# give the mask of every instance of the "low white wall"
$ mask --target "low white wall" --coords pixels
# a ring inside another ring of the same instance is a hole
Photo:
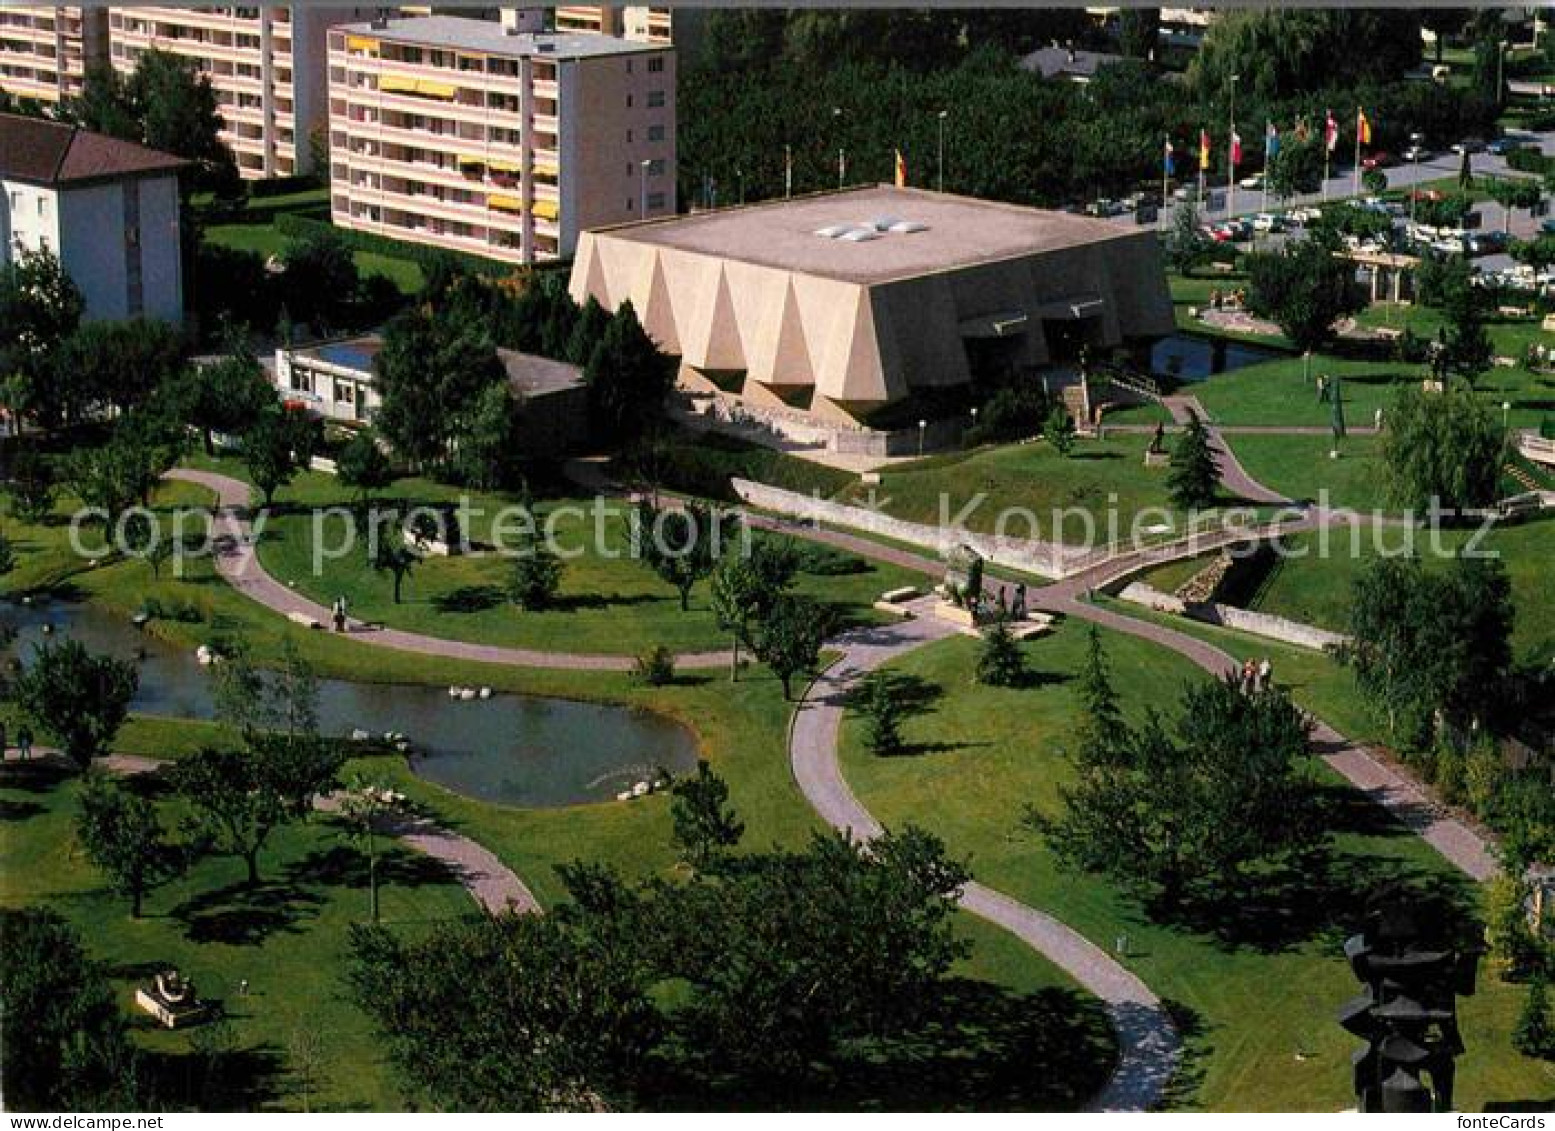
[[[1348,636],[1284,618],[1220,604],[1202,604],[1188,605],[1180,599],[1137,581],[1125,587],[1119,594],[1122,599],[1160,611],[1183,615],[1201,622],[1220,625],[1263,637],[1318,650],[1324,650],[1348,642]]]
[[[849,527],[916,546],[940,554],[957,545],[967,545],[992,564],[1050,579],[1062,578],[1086,556],[1083,551],[1032,540],[1007,539],[902,520],[865,508],[850,506],[741,479],[733,479],[732,486],[741,499],[750,506],[809,521]]]

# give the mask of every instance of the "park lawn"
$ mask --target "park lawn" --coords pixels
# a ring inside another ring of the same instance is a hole
[[[554,525],[557,553],[567,557],[555,608],[539,611],[521,611],[508,602],[503,589],[512,570],[511,558],[498,554],[424,558],[405,581],[400,605],[393,602],[393,576],[370,569],[363,546],[344,556],[314,559],[314,548],[342,546],[350,527],[342,516],[320,522],[310,513],[295,513],[294,506],[330,506],[348,501],[348,493],[332,478],[311,473],[277,494],[278,513],[270,520],[260,544],[261,561],[274,576],[325,606],[344,595],[352,616],[428,635],[488,644],[559,651],[636,654],[661,644],[679,653],[727,648],[729,640],[709,607],[709,584],[704,579],[693,588],[689,610],[682,612],[676,591],[630,554],[629,506],[614,500],[587,498],[550,499],[535,505],[541,522]],[[894,566],[857,560],[858,572],[835,575],[798,574],[794,592],[825,605],[846,624],[875,618],[870,605],[883,592],[915,582],[917,576]],[[514,504],[510,497],[471,495],[472,539],[490,540],[497,512]],[[421,480],[406,480],[385,494],[419,502],[452,498],[454,493]],[[511,532],[505,538],[507,549],[516,548]]]
[[[864,750],[857,718],[844,725],[844,772],[859,798],[888,826],[915,820],[945,838],[952,850],[970,854],[977,877],[1055,915],[1104,946],[1126,935],[1129,966],[1189,1019],[1189,1080],[1177,1103],[1214,1110],[1339,1110],[1351,1103],[1349,1058],[1354,1041],[1334,1023],[1333,1012],[1357,987],[1338,948],[1364,899],[1359,892],[1336,892],[1333,912],[1322,914],[1317,893],[1293,893],[1284,911],[1305,927],[1286,947],[1267,950],[1150,923],[1136,904],[1104,881],[1060,872],[1040,839],[1017,824],[1027,802],[1053,812],[1059,786],[1070,772],[1060,752],[1079,716],[1074,690],[1062,677],[1079,666],[1086,638],[1082,625],[1069,624],[1026,649],[1034,668],[1048,677],[1031,689],[1009,690],[968,686],[976,644],[959,638],[917,651],[893,666],[942,690],[945,697],[905,725],[912,754],[878,759]],[[1509,1034],[1521,993],[1495,982],[1462,1004],[1468,1054],[1459,1066],[1460,1107],[1474,1111],[1489,1103],[1547,1100],[1552,1088],[1539,1065],[1510,1051]],[[1338,859],[1431,883],[1455,884],[1457,879],[1429,848],[1366,806],[1351,806],[1348,788],[1331,792]],[[1197,669],[1141,640],[1105,634],[1115,680],[1135,718],[1146,705],[1169,706]],[[1318,776],[1327,787],[1338,781],[1324,769]]]
[[[1340,459],[1331,459],[1332,436],[1324,434],[1239,434],[1226,438],[1245,471],[1255,480],[1296,500],[1318,500],[1326,490],[1326,504],[1369,514],[1375,510],[1390,514],[1395,509],[1389,504],[1386,469],[1380,456],[1380,441],[1373,436],[1351,435],[1339,443]]]
[[[240,250],[254,252],[267,257],[272,256],[283,258],[294,241],[271,224],[235,223],[211,226],[204,231],[202,238],[214,244]],[[353,258],[360,273],[364,275],[384,275],[406,295],[419,293],[425,279],[419,264],[412,260],[364,250],[352,250]]]
[[[330,821],[319,819],[278,832],[262,856],[262,886],[251,891],[244,887],[242,862],[229,858],[203,860],[148,897],[144,918],[130,919],[126,900],[110,895],[72,842],[78,780],[24,771],[13,764],[0,771],[0,904],[9,907],[43,903],[55,908],[79,929],[91,954],[106,962],[139,1044],[168,1058],[159,1073],[175,1107],[201,1105],[218,1111],[241,1107],[392,1110],[399,1106],[395,1078],[366,1015],[347,999],[343,983],[348,928],[367,919],[366,870]],[[380,865],[383,921],[413,931],[430,922],[471,913],[475,906],[467,893],[432,860],[390,845]],[[194,979],[200,996],[225,1004],[233,1050],[215,1068],[206,1069],[196,1049],[222,1031],[209,1025],[173,1034],[153,1025],[133,1004],[134,987],[168,966]],[[316,1041],[316,1064],[306,1098],[296,1055],[306,1040]],[[240,996],[238,983],[247,979],[250,993]]]
[[[1330,427],[1332,406],[1317,399],[1315,380],[1318,375],[1339,376],[1347,426],[1371,428],[1376,408],[1387,410],[1394,404],[1398,383],[1412,378],[1418,367],[1390,361],[1359,361],[1323,355],[1311,358],[1311,380],[1306,375],[1306,361],[1300,356],[1275,359],[1216,374],[1183,389],[1197,398],[1218,425]]]
[[[1193,557],[1183,558],[1160,565],[1139,576],[1139,581],[1165,593],[1172,594],[1180,587],[1208,566],[1214,555],[1201,555]]]
[[[1300,534],[1289,539],[1294,555],[1278,560],[1253,606],[1256,610],[1338,631],[1346,629],[1354,584],[1381,554],[1374,534],[1382,536],[1381,552],[1397,551],[1409,533],[1416,537],[1416,552],[1426,565],[1442,568],[1474,538],[1477,552],[1497,554],[1508,572],[1517,613],[1513,644],[1519,652],[1555,644],[1555,604],[1550,599],[1550,568],[1555,559],[1555,522],[1547,520],[1500,527],[1479,541],[1473,531],[1443,530],[1434,539],[1431,530],[1405,530],[1371,525],[1356,528],[1360,536],[1352,541],[1346,531],[1330,531],[1327,557],[1322,555],[1323,546],[1317,534]]]
[[[1171,523],[1181,530],[1186,519],[1169,504],[1165,469],[1143,467],[1144,437],[1116,433],[1103,440],[1078,440],[1067,458],[1045,442],[993,446],[909,462],[881,471],[879,486],[855,486],[840,501],[878,508],[895,517],[935,525],[956,523],[972,531],[998,534],[1002,516],[1006,536],[1098,545],[1116,540],[1110,526],[1116,523],[1116,539],[1127,539],[1133,524]],[[1095,539],[1086,538],[1087,520],[1094,525]]]

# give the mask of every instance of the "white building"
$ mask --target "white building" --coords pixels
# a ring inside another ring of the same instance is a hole
[[[46,249],[56,255],[85,298],[87,319],[119,319],[141,316],[179,322],[183,316],[178,175],[185,163],[176,157],[61,123],[13,115],[0,115],[0,262],[8,263],[22,254]]]

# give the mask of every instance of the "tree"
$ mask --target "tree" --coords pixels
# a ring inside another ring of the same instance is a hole
[[[698,871],[715,870],[720,857],[737,846],[746,827],[728,801],[730,792],[727,783],[712,771],[707,760],[699,760],[695,776],[679,779],[672,787],[671,815],[674,841],[684,861]]]
[[[791,682],[794,675],[814,670],[819,660],[821,648],[828,629],[827,619],[823,610],[809,601],[785,594],[776,599],[756,627],[753,649],[758,659],[767,665],[779,678],[785,700],[791,698]]]
[[[135,1086],[136,1057],[111,985],[102,967],[90,959],[77,932],[55,911],[40,907],[0,908],[0,1006],[6,1019],[6,1055],[0,1061],[0,1082],[10,1111],[57,1111],[134,1110],[142,1105]]]
[[[1172,227],[1165,239],[1163,249],[1165,262],[1169,269],[1189,278],[1196,269],[1208,260],[1212,249],[1212,240],[1201,230],[1197,204],[1192,201],[1185,201],[1177,204],[1174,210]]]
[[[1060,455],[1067,457],[1074,447],[1076,436],[1076,426],[1066,407],[1061,403],[1055,401],[1043,426],[1043,435]]]
[[[1450,380],[1441,392],[1427,392],[1418,388],[1403,388],[1388,416],[1388,426],[1382,434],[1382,457],[1390,482],[1390,492],[1399,505],[1423,512],[1434,504],[1447,511],[1484,506],[1497,497],[1504,440],[1502,428],[1487,405],[1466,386]]]
[[[1438,272],[1434,296],[1447,324],[1441,343],[1445,368],[1472,384],[1493,362],[1494,348],[1484,324],[1490,304],[1486,290],[1477,284],[1474,271],[1463,256],[1453,256]]]
[[[900,726],[907,709],[899,683],[887,673],[871,672],[860,681],[852,697],[853,705],[865,718],[865,745],[875,756],[888,756],[900,753],[904,745]]]
[[[117,428],[108,443],[100,446],[78,448],[67,457],[65,479],[84,506],[101,511],[103,523],[110,532],[119,528],[121,518],[127,510],[149,496],[163,472],[175,459],[174,453],[153,446],[133,428]]]
[[[597,441],[621,447],[641,434],[650,422],[658,418],[675,376],[675,366],[644,331],[630,302],[624,303],[613,315],[583,369],[588,391],[590,423]]]
[[[531,611],[543,610],[551,605],[559,588],[563,570],[562,560],[547,547],[543,539],[531,524],[514,558],[509,580],[508,593],[510,600],[520,608]]]
[[[242,750],[206,748],[178,762],[169,775],[176,790],[194,811],[189,823],[197,843],[219,854],[240,857],[245,863],[248,886],[260,884],[258,857],[274,830],[303,819],[311,812],[315,797],[332,789],[343,758],[334,745],[311,735],[292,736],[264,733],[250,733]]]
[[[524,454],[521,430],[524,402],[504,381],[486,386],[476,398],[471,408],[453,460],[453,470],[458,482],[484,490],[495,490],[517,479],[515,469]]]
[[[1211,25],[1189,70],[1189,80],[1202,96],[1223,99],[1233,74],[1241,76],[1240,96],[1262,103],[1351,84],[1389,85],[1398,82],[1421,58],[1420,17],[1415,11],[1368,9],[1262,9],[1230,11]]]
[[[582,304],[568,340],[565,361],[582,368],[588,364],[596,348],[603,340],[613,316],[592,295]]]
[[[248,649],[238,641],[223,646],[221,662],[213,668],[213,696],[216,718],[244,737],[255,734],[274,733],[293,740],[316,735],[318,730],[318,684],[316,673],[291,639],[283,640],[280,662],[273,671],[267,672],[256,666]]]
[[[174,386],[173,399],[184,422],[200,431],[206,455],[215,454],[214,433],[237,434],[277,402],[276,390],[267,377],[263,368],[244,342],[235,336],[228,343],[226,354],[215,361],[193,364],[179,373]]]
[[[797,555],[789,545],[778,547],[766,541],[754,543],[749,555],[727,554],[721,557],[711,574],[710,589],[710,605],[722,628],[731,634],[731,682],[737,681],[740,661],[739,652],[742,644],[750,645],[753,627],[770,609],[773,602],[789,588],[798,564]]]
[[[1158,45],[1161,25],[1161,8],[1122,8],[1118,14],[1118,34],[1119,48],[1122,54],[1135,59],[1154,60]]]
[[[1220,464],[1207,428],[1195,412],[1190,409],[1188,423],[1172,450],[1167,487],[1174,506],[1185,511],[1212,507],[1216,501],[1221,475]]]
[[[421,558],[412,548],[404,544],[403,536],[396,523],[386,523],[381,530],[371,565],[375,571],[388,573],[392,576],[393,588],[393,604],[401,604],[403,582],[420,562]]]
[[[64,271],[59,259],[46,247],[0,262],[0,380],[6,406],[17,413],[32,416],[47,428],[72,421],[79,407],[71,403],[56,383],[54,361],[62,344],[77,329],[86,304],[80,290]]]
[[[1278,150],[1267,163],[1265,170],[1267,189],[1274,198],[1281,199],[1318,191],[1321,186],[1324,164],[1324,143],[1320,135],[1315,134],[1305,139],[1288,131],[1282,138]]]
[[[1334,338],[1337,321],[1362,309],[1366,301],[1354,281],[1354,266],[1348,259],[1335,255],[1335,249],[1324,240],[1311,238],[1285,244],[1279,251],[1255,252],[1246,257],[1249,275],[1248,304],[1252,311],[1275,322],[1299,352],[1320,350]]]
[[[263,410],[242,433],[242,450],[244,463],[255,485],[260,489],[265,508],[272,505],[276,491],[291,481],[309,463],[317,436],[316,424],[300,411],[286,408],[277,404]]]
[[[1094,624],[1087,626],[1087,654],[1079,676],[1079,696],[1083,716],[1077,730],[1076,748],[1081,759],[1089,763],[1101,763],[1123,748],[1126,729],[1110,674],[1110,669],[1099,630]]]
[[[184,343],[178,330],[166,322],[137,318],[120,321],[101,321],[84,324],[63,342],[56,369],[59,381],[72,384],[76,392],[69,398],[78,409],[97,410],[110,407],[124,413],[146,402],[183,367]]]
[[[1530,983],[1524,1005],[1513,1030],[1512,1039],[1513,1048],[1524,1055],[1546,1060],[1555,1060],[1555,1019],[1551,1018],[1546,979],[1541,975],[1536,975]]]
[[[1528,209],[1531,218],[1544,197],[1543,185],[1537,180],[1514,177],[1496,177],[1480,182],[1487,192],[1504,210],[1503,232],[1509,234],[1512,211],[1517,208]]]
[[[126,717],[139,681],[135,667],[106,655],[92,655],[78,640],[68,639],[57,643],[51,642],[38,646],[32,663],[15,679],[11,690],[21,711],[59,744],[65,754],[84,772],[95,757],[105,753]]]
[[[382,928],[355,927],[351,934],[353,996],[384,1034],[390,1057],[404,1076],[443,1109],[487,1112],[589,1110],[623,1104],[643,1069],[644,1059],[659,1039],[662,1023],[649,994],[649,971],[634,949],[595,929],[591,918],[564,910],[543,916],[507,914],[444,922],[404,939]]]
[[[89,773],[82,790],[75,826],[77,839],[90,862],[105,875],[115,892],[131,899],[131,918],[140,919],[144,894],[172,874],[172,855],[154,804],[101,773]]]
[[[1105,874],[1173,914],[1194,903],[1220,903],[1273,881],[1327,841],[1306,768],[1311,724],[1284,692],[1274,688],[1246,695],[1230,678],[1186,687],[1175,737],[1155,715],[1139,729],[1119,728],[1115,747],[1077,751],[1075,784],[1060,788],[1061,811],[1056,817],[1029,808],[1026,821],[1041,832],[1065,867]]]
[[[1387,722],[1391,732],[1406,745],[1425,750],[1435,739],[1437,713],[1469,730],[1475,721],[1489,722],[1494,716],[1511,666],[1511,632],[1515,617],[1509,581],[1501,561],[1458,557],[1447,570],[1426,570],[1417,558],[1379,558],[1358,578],[1353,590],[1348,627],[1351,641],[1338,655],[1355,671],[1357,685]]]
[[[366,858],[368,869],[370,920],[375,926],[380,920],[378,865],[378,839],[386,822],[405,808],[405,796],[387,786],[357,777],[341,794],[337,812],[346,829],[346,834]]]
[[[1027,678],[1024,654],[1003,618],[997,620],[984,631],[975,671],[977,682],[988,686],[1009,688],[1022,686]]]
[[[689,610],[689,595],[696,582],[709,576],[723,555],[730,539],[737,530],[739,520],[695,502],[674,509],[658,510],[649,499],[639,501],[633,524],[633,554],[658,576],[677,590],[682,611]]]
[[[53,465],[46,456],[29,446],[20,450],[12,457],[10,480],[6,488],[10,502],[10,510],[15,517],[31,523],[41,522],[52,510],[56,499],[55,476]]]
[[[286,251],[283,284],[288,309],[294,317],[327,332],[329,328],[346,324],[362,283],[352,251],[338,232],[330,227],[314,232]]]
[[[1374,166],[1365,170],[1361,177],[1361,183],[1366,192],[1372,196],[1380,196],[1389,188],[1389,180],[1387,174],[1382,168]]]
[[[394,482],[394,471],[392,463],[380,444],[377,435],[370,429],[365,428],[356,432],[341,449],[336,460],[337,475],[342,485],[356,492],[359,509],[365,514],[373,492],[386,489]]]

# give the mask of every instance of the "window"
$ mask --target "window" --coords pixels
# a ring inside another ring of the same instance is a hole
[[[648,142],[661,142],[665,140],[666,134],[666,129],[664,125],[653,125],[648,128],[647,135]]]
[[[634,132],[631,128],[626,131],[626,142],[630,145],[634,139]]]
[[[666,205],[666,194],[663,192],[653,192],[648,195],[648,205],[650,209],[663,209]]]
[[[627,58],[625,66],[627,74],[633,73],[633,60]]]
[[[41,217],[47,215],[47,197],[40,193],[37,199],[37,214]]]
[[[649,161],[648,172],[651,177],[657,177],[661,176],[665,173],[666,163],[664,159],[660,158]]]
[[[665,106],[666,98],[664,90],[655,90],[649,92],[647,98],[647,106],[650,108],[660,108]]]
[[[647,69],[649,73],[661,73],[664,69],[664,59],[662,55],[656,55],[648,60]]]
[[[633,107],[633,95],[629,93],[626,96],[626,107],[629,109]]]

